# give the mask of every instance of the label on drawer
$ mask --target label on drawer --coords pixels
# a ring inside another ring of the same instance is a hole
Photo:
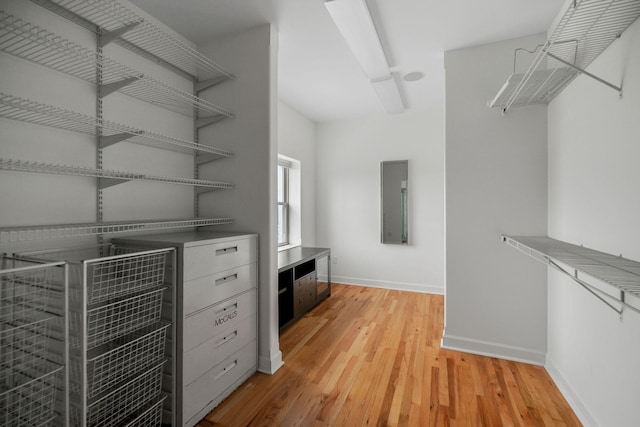
[[[183,269],[183,281],[187,281],[255,262],[257,259],[257,246],[255,237],[240,239],[233,241],[185,248],[184,252]]]
[[[251,341],[255,340],[257,335],[257,317],[255,314],[251,316],[231,327],[226,328],[215,337],[197,346],[186,352],[183,357],[183,385],[187,385],[202,375],[207,371],[246,345]]]
[[[203,410],[211,410],[219,401],[219,396],[246,374],[251,371],[255,371],[257,363],[257,345],[255,340],[250,343],[208,371],[190,384],[184,389],[183,398],[183,419],[188,420]]]
[[[183,340],[183,350],[185,352],[202,343],[212,338],[217,336],[227,329],[246,319],[257,312],[256,303],[256,290],[250,291],[226,300],[213,306],[194,313],[186,317],[184,321],[183,331],[184,335]]]
[[[257,266],[255,262],[254,263],[238,267],[186,282],[183,285],[183,308],[185,315],[189,315],[194,312],[255,287],[257,282]]]

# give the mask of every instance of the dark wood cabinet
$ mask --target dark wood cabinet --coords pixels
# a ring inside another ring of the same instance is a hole
[[[325,248],[311,248],[299,247],[279,252],[279,289],[278,293],[279,309],[279,326],[282,330],[303,316],[320,302],[329,296],[331,291],[330,268],[330,250]]]

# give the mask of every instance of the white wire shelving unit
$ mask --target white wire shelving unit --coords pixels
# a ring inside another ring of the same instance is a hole
[[[0,227],[0,244],[14,242],[37,241],[76,237],[95,236],[106,234],[117,233],[166,230],[170,229],[199,227],[230,224],[234,222],[232,218],[193,218],[189,219],[143,220],[85,223],[5,227]]]
[[[116,171],[83,167],[52,164],[40,162],[16,160],[12,159],[0,158],[0,170],[28,172],[48,174],[66,175],[99,178],[99,188],[105,188],[122,183],[132,181],[141,181],[185,185],[197,187],[197,192],[201,193],[221,189],[231,189],[235,186],[230,183],[209,181],[194,179],[160,176],[132,172]]]
[[[169,150],[188,153],[195,153],[215,159],[233,157],[233,152],[226,150],[196,143],[192,141],[176,138],[110,121],[104,120],[99,120],[95,117],[40,103],[27,99],[0,92],[0,117],[50,127],[76,132],[88,135],[95,136],[96,129],[100,129],[100,144],[102,149],[121,141],[127,141],[143,145],[147,145]]]
[[[515,54],[514,55],[514,71],[495,97],[488,103],[491,108],[500,108],[505,114],[510,108],[537,104],[546,104],[562,91],[570,82],[580,74],[584,74],[617,91],[622,97],[622,86],[614,84],[586,71],[587,67],[640,16],[640,0],[570,0],[566,5],[549,34],[547,41],[532,52],[537,55],[525,73],[516,73]]]
[[[640,314],[640,262],[613,255],[543,236],[512,236],[502,235],[501,238],[504,243],[563,273],[590,292],[611,308],[621,315],[624,308],[628,308]],[[594,280],[607,284],[610,292],[603,290]]]
[[[80,19],[95,26],[102,34],[105,44],[112,41],[144,56],[150,55],[173,66],[182,71],[194,77],[200,72],[204,72],[210,78],[221,80],[233,78],[232,74],[213,61],[190,46],[150,21],[146,20],[128,6],[117,0],[31,0],[34,2],[50,9],[61,15],[77,22]]]
[[[142,73],[67,40],[37,26],[0,11],[0,50],[12,55],[69,75],[93,84],[98,84],[96,70],[101,70],[101,80],[98,93],[102,99],[116,91],[141,100],[150,104],[192,117],[195,109],[198,113],[202,126],[211,124],[223,119],[234,117],[232,113],[212,103]]]
[[[69,386],[69,350],[66,344],[69,336],[68,307],[68,269],[64,262],[39,263],[23,261],[2,255],[0,270],[0,425],[8,427],[36,426],[48,426],[53,424],[68,425]],[[62,349],[56,349],[56,342],[62,342]]]
[[[13,254],[17,260],[36,262],[64,261],[68,269],[69,309],[65,311],[69,317],[69,338],[65,341],[69,349],[69,417],[73,426],[119,426],[125,420],[135,419],[162,400],[161,391],[162,366],[165,362],[165,341],[168,324],[161,322],[163,294],[175,279],[171,276],[168,283],[165,276],[166,267],[176,257],[174,248],[146,250],[110,245],[100,245],[86,248],[58,249]],[[53,297],[53,307],[57,303]]]

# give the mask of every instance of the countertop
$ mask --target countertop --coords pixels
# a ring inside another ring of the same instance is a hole
[[[330,248],[295,247],[287,250],[280,251],[278,255],[278,272],[282,272],[312,259],[318,258],[322,256],[330,254]]]

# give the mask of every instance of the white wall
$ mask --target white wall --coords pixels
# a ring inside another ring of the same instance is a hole
[[[214,58],[236,76],[233,79],[201,93],[202,98],[220,102],[236,114],[235,118],[219,122],[200,131],[200,143],[226,148],[236,153],[233,158],[206,164],[200,168],[200,178],[234,182],[235,190],[227,192],[219,191],[200,197],[200,217],[234,217],[234,224],[215,228],[259,233],[259,371],[272,373],[282,365],[282,356],[279,347],[277,296],[276,175],[277,145],[277,33],[271,26],[266,25],[199,46],[201,52]]]
[[[316,128],[315,123],[283,102],[279,102],[278,107],[278,153],[299,161],[301,168],[300,172],[301,196],[300,216],[301,220],[301,241],[303,246],[316,246],[316,141]]]
[[[332,248],[332,280],[336,282],[438,293],[443,293],[444,237],[444,222],[443,119],[441,107],[424,112],[384,116],[367,119],[322,123],[317,125],[317,241],[319,246]],[[409,160],[409,226],[410,246],[380,244],[380,162],[386,160]]]
[[[444,347],[543,364],[546,350],[546,305],[545,268],[500,242],[500,234],[543,235],[547,232],[546,106],[536,106],[512,110],[504,117],[499,110],[487,108],[487,100],[492,99],[512,71],[514,49],[518,47],[532,48],[545,40],[542,35],[445,52],[446,100],[446,283]]]
[[[549,105],[549,233],[551,237],[640,261],[640,226],[640,197],[638,197],[640,144],[640,21],[638,21],[589,67],[589,71],[617,85],[623,80],[625,96],[620,101],[617,92],[585,76],[578,77]],[[548,274],[548,308],[549,312],[548,369],[572,403],[585,425],[627,427],[639,425],[640,371],[637,360],[640,353],[640,314],[630,311],[625,312],[622,318],[579,286],[551,269]]]

